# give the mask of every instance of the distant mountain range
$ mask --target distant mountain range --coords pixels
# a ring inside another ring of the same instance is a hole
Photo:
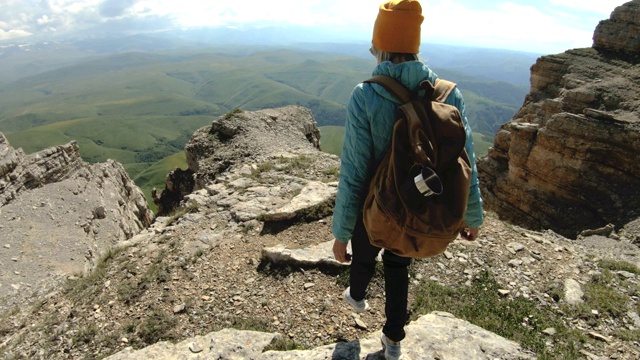
[[[359,40],[367,37],[362,34],[356,34],[336,29],[319,29],[314,27],[289,25],[285,27],[259,26],[242,28],[220,27],[208,27],[139,34],[127,36],[118,35],[104,36],[112,32],[106,31],[99,33],[81,33],[46,39],[40,39],[32,37],[0,41],[0,59],[5,60],[11,58],[18,60],[30,60],[31,65],[40,65],[33,67],[24,67],[22,72],[12,71],[12,66],[0,68],[0,82],[5,82],[7,78],[15,79],[40,72],[44,67],[54,68],[69,61],[77,61],[89,56],[104,55],[127,52],[159,52],[190,49],[196,51],[208,49],[234,54],[243,54],[254,53],[256,49],[293,48],[335,54],[340,54],[369,59],[369,42]],[[463,47],[427,42],[421,45],[421,55],[429,65],[458,71],[480,77],[504,81],[528,87],[528,69],[540,54],[494,49]],[[46,55],[36,62],[30,57],[35,53]]]

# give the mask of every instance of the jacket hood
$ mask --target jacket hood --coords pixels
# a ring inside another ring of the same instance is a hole
[[[389,61],[385,61],[377,65],[373,72],[372,76],[381,75],[387,75],[399,81],[410,90],[415,89],[422,81],[427,80],[433,83],[438,76],[421,61],[411,61],[403,62],[399,64],[395,64]],[[381,96],[394,102],[395,104],[399,102],[381,86],[376,84],[372,89]]]

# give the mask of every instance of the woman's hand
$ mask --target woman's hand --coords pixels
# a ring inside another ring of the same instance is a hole
[[[479,228],[472,228],[468,227],[465,222],[462,230],[460,232],[461,237],[466,240],[471,241],[473,241],[477,239],[479,232]]]
[[[351,261],[351,255],[346,253],[347,245],[349,243],[344,243],[336,239],[334,240],[333,249],[333,253],[336,260],[341,263],[347,263]]]

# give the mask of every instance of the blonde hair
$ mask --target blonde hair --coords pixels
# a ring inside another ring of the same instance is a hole
[[[415,61],[419,60],[418,54],[402,53],[396,53],[388,52],[381,50],[377,48],[373,45],[371,45],[370,52],[376,58],[378,63],[381,63],[385,61],[390,61],[396,64],[407,61]]]

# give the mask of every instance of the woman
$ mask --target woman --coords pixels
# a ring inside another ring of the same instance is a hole
[[[350,257],[346,252],[347,244],[351,240],[353,255],[350,274],[350,286],[344,291],[344,297],[357,313],[368,310],[368,304],[365,299],[366,289],[375,271],[376,257],[381,249],[370,244],[362,220],[362,208],[371,178],[390,145],[398,102],[394,97],[377,84],[361,83],[353,90],[348,106],[347,117],[338,192],[334,211],[332,229],[335,239],[333,250],[335,258],[341,262],[348,262]],[[420,40],[420,29],[423,19],[421,4],[416,0],[391,0],[380,5],[379,13],[374,26],[371,51],[378,63],[372,75],[389,75],[402,83],[409,89],[415,89],[424,79],[434,83],[437,75],[418,59]],[[386,323],[383,328],[381,341],[384,349],[386,359],[399,359],[401,355],[400,341],[405,337],[404,326],[407,320],[408,270],[412,258],[401,257],[385,250],[382,256],[384,267],[386,301],[385,306]],[[469,199],[465,219],[465,230],[461,234],[466,240],[475,240],[478,235],[478,227],[483,223],[482,204],[479,189],[471,132],[465,113],[464,102],[460,91],[456,88],[445,102],[458,108],[462,116],[467,136],[466,149],[472,164],[472,174]]]

